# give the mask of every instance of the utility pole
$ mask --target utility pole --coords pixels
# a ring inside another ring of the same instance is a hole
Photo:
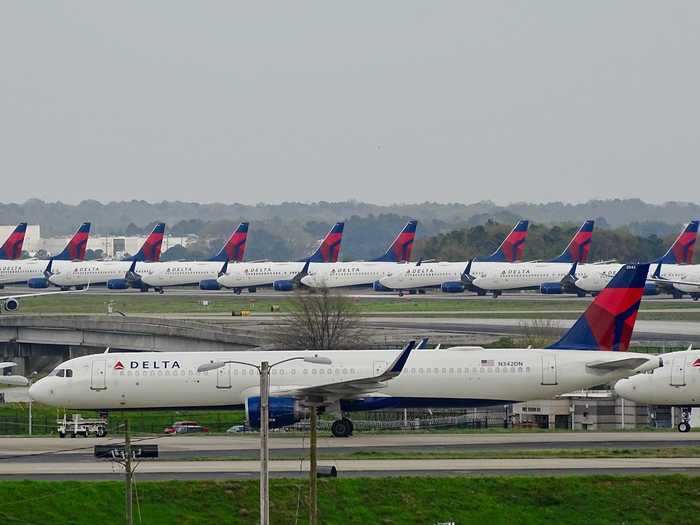
[[[128,416],[125,420],[125,435],[124,458],[125,473],[126,505],[125,511],[126,521],[126,525],[133,525],[133,516],[132,485],[133,481],[132,458],[129,423]]]
[[[309,525],[317,525],[318,521],[317,496],[317,407],[313,403],[310,408],[310,467],[309,490]]]
[[[261,450],[260,451],[261,466],[260,479],[260,521],[261,525],[269,525],[269,446],[268,442],[269,432],[269,388],[270,366],[268,361],[263,361],[260,366],[259,370],[260,374],[260,410],[261,414],[260,429]]]

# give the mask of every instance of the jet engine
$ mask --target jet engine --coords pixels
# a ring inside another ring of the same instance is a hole
[[[122,278],[120,279],[111,279],[107,281],[107,288],[109,289],[118,290],[129,289],[129,283],[126,279]]]
[[[269,397],[269,428],[279,428],[291,425],[299,421],[308,414],[308,410],[300,405],[298,400],[290,397]],[[253,428],[260,428],[261,419],[260,406],[260,396],[251,397],[246,400],[246,412],[248,425]]]
[[[49,280],[44,277],[37,277],[28,279],[27,284],[29,288],[40,289],[44,289],[49,287]]]
[[[221,286],[216,279],[206,279],[199,282],[199,286],[200,290],[220,290]]]
[[[445,282],[441,284],[441,291],[444,293],[461,293],[465,291],[465,285],[460,282],[455,281],[453,282]]]
[[[2,309],[6,310],[7,311],[16,311],[18,310],[20,305],[18,300],[14,298],[8,298],[3,301],[2,305]]]
[[[278,280],[273,282],[273,289],[277,291],[292,291],[295,286],[294,282],[290,280]]]

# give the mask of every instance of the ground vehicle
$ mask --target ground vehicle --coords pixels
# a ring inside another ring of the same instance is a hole
[[[229,433],[237,433],[246,432],[247,430],[245,425],[234,425],[229,428],[228,428],[226,432]]]
[[[195,421],[179,421],[170,426],[165,428],[163,433],[170,434],[194,433],[199,432],[209,432],[208,428],[200,425]]]
[[[80,414],[72,414],[72,419],[68,419],[65,413],[63,418],[57,420],[57,430],[60,438],[64,438],[68,435],[73,438],[77,436],[89,437],[92,433],[95,437],[103,437],[107,435],[107,420],[99,418],[93,419],[83,419]]]

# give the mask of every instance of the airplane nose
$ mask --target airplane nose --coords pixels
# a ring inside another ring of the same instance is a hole
[[[29,395],[32,400],[46,404],[49,404],[49,400],[50,396],[49,388],[45,381],[42,379],[31,385],[28,392]]]

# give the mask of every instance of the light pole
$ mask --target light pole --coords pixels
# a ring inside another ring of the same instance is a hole
[[[229,364],[236,364],[253,367],[258,370],[260,377],[260,458],[261,462],[260,475],[260,525],[269,525],[269,447],[268,443],[269,433],[269,403],[270,371],[273,367],[292,361],[301,360],[308,363],[330,365],[332,361],[328,358],[316,356],[298,356],[285,359],[271,364],[267,361],[262,361],[260,365],[236,360],[212,361],[198,367],[198,372],[205,372],[221,368]]]

